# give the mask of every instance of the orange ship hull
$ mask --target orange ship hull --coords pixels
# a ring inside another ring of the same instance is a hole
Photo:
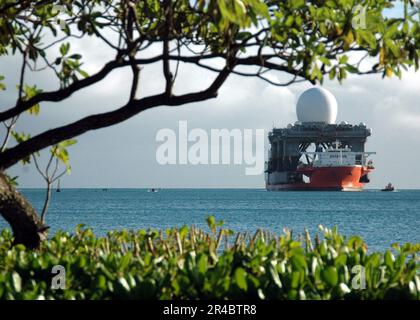
[[[301,191],[362,191],[364,187],[364,183],[362,182],[362,178],[372,171],[372,168],[361,166],[350,166],[328,167],[314,167],[306,166],[298,169],[296,172],[304,175],[308,177],[310,181],[307,183],[302,182],[296,183],[271,185],[267,185],[267,190]]]

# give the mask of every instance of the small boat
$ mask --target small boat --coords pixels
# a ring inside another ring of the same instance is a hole
[[[58,182],[56,192],[61,192],[60,184],[60,180],[58,180]]]
[[[387,183],[389,184],[383,189],[380,191],[387,192],[391,192],[395,190],[395,188],[391,183]]]
[[[149,188],[147,192],[150,192],[155,193],[159,191],[161,189],[154,188],[150,188],[150,190]]]

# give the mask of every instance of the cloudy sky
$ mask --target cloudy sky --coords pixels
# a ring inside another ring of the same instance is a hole
[[[245,165],[183,165],[161,166],[156,162],[156,151],[161,142],[156,142],[156,133],[163,128],[177,129],[179,120],[187,120],[189,128],[218,129],[265,129],[267,134],[273,126],[282,127],[296,121],[295,106],[298,97],[310,84],[296,84],[286,88],[275,87],[259,80],[232,76],[221,90],[218,99],[174,108],[162,107],[142,113],[126,122],[107,129],[90,132],[79,137],[77,145],[70,147],[72,174],[64,177],[61,182],[64,187],[146,187],[181,188],[193,187],[230,188],[264,188],[264,176],[245,176]],[[391,181],[399,188],[420,188],[420,167],[418,163],[420,152],[420,73],[406,72],[403,79],[383,79],[379,76],[353,76],[341,85],[336,82],[327,82],[323,85],[336,96],[339,105],[338,120],[356,124],[364,122],[374,131],[367,145],[367,151],[374,151],[378,153],[373,158],[376,170],[371,179],[370,188],[379,188]],[[99,84],[76,94],[60,104],[44,103],[41,107],[41,115],[37,117],[26,115],[20,120],[18,129],[35,134],[80,118],[89,114],[107,111],[123,105],[127,98],[131,79],[129,69],[114,72]],[[86,63],[85,68],[91,73],[99,69],[110,53],[102,49],[97,41],[72,42],[72,51],[82,54]],[[182,65],[175,90],[176,94],[203,88],[211,81],[213,74]],[[160,64],[143,69],[140,88],[142,96],[155,93],[163,88]],[[16,165],[8,173],[20,176],[19,181],[21,187],[44,187],[40,177],[31,166]],[[8,88],[13,88],[17,82],[17,70],[21,67],[18,57],[1,57],[0,62],[0,73],[6,76]],[[48,75],[35,75],[28,81],[46,89],[52,89],[56,86]],[[0,94],[0,108],[3,110],[12,105],[16,98],[9,90]],[[284,75],[273,73],[272,77],[283,79]],[[269,146],[266,140],[265,150]]]

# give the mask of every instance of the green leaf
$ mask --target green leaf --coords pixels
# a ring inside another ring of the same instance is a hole
[[[122,288],[128,292],[130,291],[130,287],[127,281],[124,277],[122,277],[118,279],[118,283],[120,284]]]
[[[60,48],[60,52],[62,56],[64,56],[68,54],[70,47],[70,43],[64,43],[62,44],[61,44]]]
[[[63,148],[68,147],[77,143],[77,140],[75,139],[69,139],[64,141],[63,141],[58,144],[59,147]]]
[[[293,271],[290,276],[291,280],[290,281],[290,285],[292,289],[297,289],[299,287],[301,276],[301,272],[299,271]]]
[[[107,286],[106,285],[106,280],[105,276],[101,274],[101,276],[100,274],[96,280],[96,287],[100,290],[106,290]]]
[[[16,141],[17,143],[21,143],[30,139],[31,137],[31,135],[29,134],[21,133],[14,131],[12,131],[11,134]]]
[[[198,270],[199,273],[203,275],[204,274],[206,273],[208,268],[207,269],[208,260],[207,255],[202,253],[200,254],[199,254],[197,266]]]
[[[23,89],[24,99],[26,101],[41,93],[43,91],[40,89],[38,89],[36,85],[32,86],[29,86],[25,84]]]
[[[188,233],[189,229],[190,228],[186,225],[182,226],[179,230],[179,234],[181,239],[184,239]]]
[[[322,279],[330,286],[333,287],[337,285],[338,283],[338,273],[336,268],[332,266],[329,266],[322,270],[321,275]]]
[[[294,254],[291,258],[291,262],[295,270],[306,270],[307,266],[307,263],[305,257],[301,254]]]
[[[5,77],[1,75],[0,76],[0,90],[6,90],[6,88],[5,84],[1,83],[1,81],[5,79]]]
[[[82,58],[83,57],[79,54],[74,54],[70,56],[69,55],[69,59],[71,59],[78,60]]]
[[[18,185],[18,183],[17,178],[18,180],[19,176],[15,176],[11,177],[8,175],[4,173],[5,176],[7,180],[7,183],[12,186],[17,187]]]
[[[348,64],[346,64],[346,70],[351,73],[355,74],[359,73],[359,69],[356,67],[352,65]]]
[[[236,269],[234,273],[234,277],[233,277],[235,282],[238,286],[241,289],[245,291],[248,289],[246,278],[246,273],[244,269],[239,267],[239,268]]]
[[[12,280],[12,284],[15,291],[19,293],[22,289],[22,280],[19,274],[15,271],[13,271],[11,276]]]
[[[85,71],[79,68],[76,69],[76,70],[81,76],[85,78],[89,77],[89,74]]]
[[[391,270],[395,269],[394,268],[394,263],[395,259],[392,253],[388,250],[385,253],[384,258],[386,266]]]
[[[400,57],[400,50],[396,44],[391,40],[390,39],[386,39],[385,41],[386,47],[390,49],[392,53],[396,58]]]
[[[28,108],[28,113],[32,115],[38,115],[40,112],[40,106],[41,105],[37,104],[33,106],[29,109]]]
[[[211,232],[215,232],[216,226],[216,220],[214,216],[208,216],[206,219],[206,220],[208,227],[213,231]]]
[[[120,263],[119,268],[120,271],[124,271],[130,263],[132,259],[132,255],[131,252],[129,252],[123,256]]]
[[[273,280],[275,285],[279,288],[282,288],[282,284],[278,273],[276,269],[271,265],[269,269],[270,273],[271,276]]]

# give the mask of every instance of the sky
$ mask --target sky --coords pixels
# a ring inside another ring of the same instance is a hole
[[[160,165],[156,160],[156,150],[161,143],[156,141],[156,134],[160,129],[169,128],[177,131],[179,121],[188,121],[188,128],[217,129],[265,129],[267,134],[274,127],[284,127],[296,121],[295,105],[300,94],[313,85],[306,83],[295,84],[285,88],[276,87],[258,79],[231,76],[220,91],[217,99],[175,107],[162,107],[144,112],[121,124],[108,128],[87,133],[77,138],[78,144],[69,148],[72,172],[61,179],[61,187],[147,188],[151,187],[172,188],[264,188],[264,174],[256,176],[245,176],[245,165]],[[368,141],[366,150],[378,153],[372,158],[376,168],[368,188],[381,188],[390,181],[399,188],[420,188],[420,167],[417,162],[420,155],[420,73],[409,71],[403,75],[402,81],[397,78],[383,79],[380,75],[352,76],[341,85],[337,82],[326,81],[323,86],[334,94],[338,102],[338,122],[345,121],[354,124],[365,123],[374,131]],[[130,85],[130,71],[126,68],[114,72],[100,83],[75,94],[61,103],[42,103],[39,117],[26,115],[19,121],[18,130],[35,134],[70,122],[92,113],[104,112],[123,105],[127,99]],[[196,69],[182,64],[175,89],[176,94],[204,88],[215,77],[212,73]],[[72,51],[83,54],[86,70],[92,73],[99,69],[110,53],[100,48],[100,42],[91,40],[72,43]],[[160,64],[142,69],[140,91],[142,96],[160,92],[163,86]],[[20,188],[45,187],[42,179],[32,166],[16,165],[7,172],[12,175],[18,175]],[[20,64],[18,57],[1,57],[0,62],[0,73],[5,75],[8,88],[13,88],[17,82],[17,74]],[[33,75],[29,81],[46,90],[57,88],[50,75]],[[8,90],[0,94],[0,110],[12,105],[17,97]],[[272,72],[271,77],[284,80],[284,74]],[[267,153],[268,143],[266,139],[264,153]]]

